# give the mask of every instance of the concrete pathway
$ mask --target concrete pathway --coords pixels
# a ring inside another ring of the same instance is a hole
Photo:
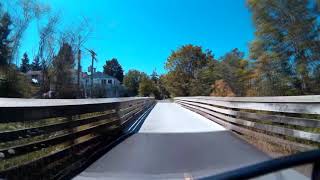
[[[89,179],[174,179],[199,178],[214,174],[219,173],[264,161],[270,159],[267,155],[259,151],[219,125],[209,120],[174,103],[158,103],[149,115],[138,133],[128,138],[110,151],[74,179],[86,180]],[[279,173],[262,177],[259,179],[303,179],[304,177],[297,173],[290,170],[284,174]]]
[[[145,121],[141,128],[139,132],[142,133],[189,133],[195,132],[197,133],[204,132],[223,131],[227,129],[218,124],[214,123],[206,118],[198,114],[181,107],[180,105],[173,103],[158,103],[154,108]]]

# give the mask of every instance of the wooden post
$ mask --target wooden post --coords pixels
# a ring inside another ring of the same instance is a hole
[[[78,53],[78,72],[77,83],[79,90],[80,88],[80,80],[81,66],[81,51],[79,48]]]
[[[91,83],[90,96],[92,99],[93,93],[93,78],[94,66],[93,68],[94,62],[95,54],[92,53],[91,55],[92,55],[91,72]]]

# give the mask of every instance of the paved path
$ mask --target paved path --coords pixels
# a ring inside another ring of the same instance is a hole
[[[173,103],[158,103],[149,115],[140,130],[140,133],[189,133],[194,132],[198,133],[203,132],[224,131],[226,129],[218,124],[214,123],[206,118],[200,115],[181,107],[180,105]]]
[[[160,178],[171,179],[193,177],[197,178],[234,169],[269,159],[267,155],[259,151],[219,125],[195,113],[183,108],[176,104],[172,103],[158,103],[149,115],[138,133],[125,140],[93,164],[78,176],[74,179],[151,179]],[[291,172],[284,175],[273,175],[263,179],[273,179],[276,177],[289,177],[294,176],[300,179],[303,177]]]

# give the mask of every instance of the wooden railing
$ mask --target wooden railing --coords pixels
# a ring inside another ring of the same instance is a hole
[[[217,123],[237,133],[237,134],[252,138],[258,141],[264,141],[289,150],[295,152],[304,151],[320,147],[320,96],[286,96],[282,97],[177,97],[174,101],[182,105],[182,106],[200,114]]]
[[[17,179],[56,179],[63,178],[72,171],[82,167],[86,163],[90,161],[90,156],[101,149],[105,148],[107,145],[122,134],[127,125],[131,124],[144,113],[152,108],[155,102],[153,98],[119,98],[82,100],[78,99],[70,100],[64,99],[54,100],[11,99],[0,98],[0,178]]]

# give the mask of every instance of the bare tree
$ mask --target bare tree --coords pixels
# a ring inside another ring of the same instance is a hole
[[[50,79],[49,68],[55,55],[55,50],[57,46],[57,27],[59,23],[59,17],[58,15],[54,15],[49,17],[47,22],[43,27],[39,27],[40,38],[38,52],[37,56],[40,60],[41,61],[43,77],[42,90],[44,92],[48,91],[50,87]]]
[[[12,56],[11,63],[12,63],[14,59],[19,59],[17,58],[16,58],[20,44],[23,34],[28,27],[31,21],[35,19],[39,20],[42,16],[50,11],[50,10],[49,6],[41,3],[36,0],[12,0],[14,1],[9,1],[7,2],[7,6],[10,10],[12,18],[13,26],[13,31],[12,40],[13,44],[12,49]],[[15,63],[18,64],[18,62]]]
[[[81,56],[82,52],[81,49],[82,49],[89,38],[90,34],[92,33],[92,29],[90,25],[89,21],[86,17],[82,17],[82,19],[79,24],[79,25],[68,29],[61,33],[60,44],[67,43],[71,45],[73,50],[74,56],[77,57],[77,84],[79,92],[78,91],[79,95],[77,96],[83,96],[81,95],[80,94],[81,88],[80,84],[81,62]]]

